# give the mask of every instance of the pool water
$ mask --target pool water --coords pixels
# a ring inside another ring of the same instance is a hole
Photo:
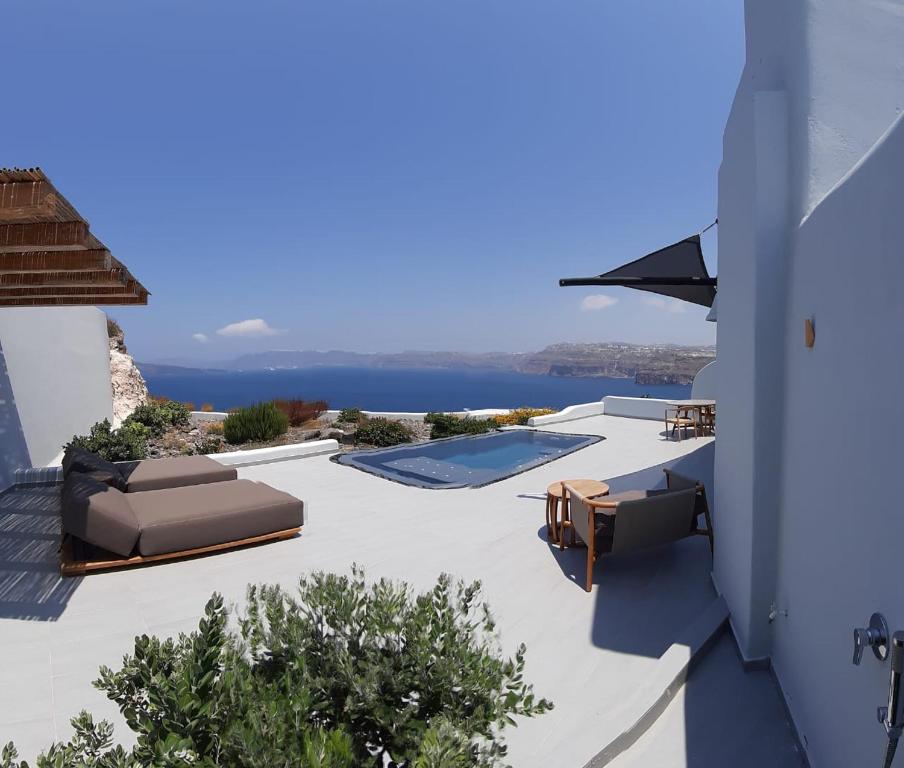
[[[336,461],[405,484],[426,488],[457,488],[482,486],[544,464],[604,439],[597,436],[565,434],[527,430],[509,430],[483,435],[458,437],[416,444],[341,454]]]

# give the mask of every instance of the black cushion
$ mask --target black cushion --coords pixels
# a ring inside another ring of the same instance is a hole
[[[67,479],[72,472],[89,473],[93,478],[122,491],[126,490],[127,484],[125,479],[116,465],[91,452],[79,447],[69,446],[66,450],[62,461],[63,475]]]

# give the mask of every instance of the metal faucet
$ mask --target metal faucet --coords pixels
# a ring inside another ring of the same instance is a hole
[[[870,617],[869,626],[865,628],[858,628],[854,630],[854,641],[853,664],[858,666],[861,662],[864,650],[869,646],[878,660],[883,661],[888,657],[888,640],[889,634],[887,622],[881,613],[875,613]]]

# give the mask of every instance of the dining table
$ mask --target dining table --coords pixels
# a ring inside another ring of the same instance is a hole
[[[697,426],[710,433],[714,432],[715,411],[716,403],[716,399],[699,399],[692,399],[672,400],[667,402],[667,407],[675,408],[679,416],[683,414],[685,418],[692,419]]]

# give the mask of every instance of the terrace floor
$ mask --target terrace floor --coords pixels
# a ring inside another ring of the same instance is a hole
[[[712,486],[713,440],[666,441],[657,422],[598,415],[549,428],[555,431],[605,435],[608,439],[548,464],[480,489],[430,490],[400,485],[319,456],[239,469],[239,476],[266,482],[306,500],[308,519],[300,538],[207,557],[62,581],[57,575],[58,493],[53,487],[17,490],[0,497],[0,691],[0,742],[14,739],[23,757],[31,759],[52,741],[69,737],[68,719],[83,708],[114,721],[121,742],[129,736],[114,705],[90,686],[101,663],[115,667],[138,633],[169,634],[192,630],[213,590],[240,606],[248,582],[292,585],[301,573],[321,569],[345,572],[353,562],[364,566],[369,576],[405,579],[417,589],[428,589],[443,570],[466,580],[480,579],[497,622],[503,649],[511,652],[520,641],[527,644],[527,678],[557,706],[552,712],[508,730],[509,762],[515,766],[582,766],[622,731],[631,700],[678,634],[716,599],[710,579],[711,560],[706,539],[700,537],[649,552],[605,559],[596,566],[593,593],[583,591],[584,549],[557,550],[545,541],[544,494],[547,484],[566,477],[607,479],[613,490],[662,485],[661,466],[672,465]],[[773,723],[782,740],[761,765],[796,765],[794,743],[778,698],[752,694],[734,702],[734,716]],[[688,722],[683,740],[673,738],[686,719],[678,701],[667,709],[670,765],[691,765],[702,729]],[[718,657],[743,692],[747,682],[736,659]]]

